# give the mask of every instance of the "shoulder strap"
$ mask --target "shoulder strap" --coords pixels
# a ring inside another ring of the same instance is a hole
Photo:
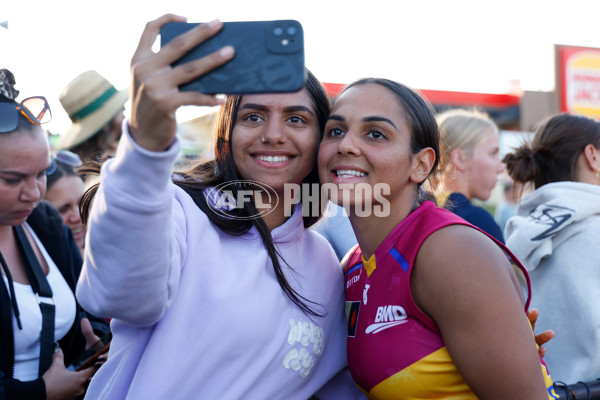
[[[14,229],[18,239],[19,249],[23,258],[27,275],[34,292],[40,296],[50,298],[54,296],[44,273],[35,255],[22,226],[16,226]]]
[[[16,235],[19,248],[30,284],[36,296],[42,315],[42,325],[40,342],[39,378],[50,367],[54,350],[55,312],[55,307],[52,290],[27,238],[22,226],[16,226],[14,229]],[[53,303],[49,303],[40,301],[40,296],[50,298]]]

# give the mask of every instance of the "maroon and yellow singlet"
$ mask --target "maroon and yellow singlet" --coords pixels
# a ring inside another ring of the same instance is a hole
[[[346,311],[348,319],[348,364],[355,382],[370,399],[445,399],[460,400],[477,398],[458,371],[447,350],[436,323],[421,311],[413,300],[410,285],[410,276],[418,250],[426,238],[440,228],[454,224],[460,224],[474,227],[459,217],[426,201],[399,224],[384,241],[369,260],[363,260],[360,249],[356,248],[346,263]],[[531,295],[529,278],[525,269],[506,247],[496,241],[516,268],[521,271],[527,288],[526,313],[528,309]],[[553,390],[552,381],[544,362],[540,359],[542,372],[546,381],[549,399],[559,399]]]

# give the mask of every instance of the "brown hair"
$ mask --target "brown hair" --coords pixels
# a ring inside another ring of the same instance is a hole
[[[243,95],[227,95],[225,104],[221,106],[216,122],[215,157],[210,161],[199,160],[190,165],[183,171],[176,171],[177,178],[173,182],[187,192],[197,205],[217,228],[232,236],[241,236],[254,227],[259,233],[273,266],[274,272],[284,294],[307,315],[324,316],[328,313],[324,306],[305,298],[292,287],[285,276],[283,264],[292,269],[280,255],[269,230],[263,219],[259,217],[249,218],[258,214],[257,210],[253,202],[245,202],[243,208],[233,210],[226,215],[215,213],[206,196],[205,190],[227,182],[233,182],[233,197],[242,188],[231,150],[231,138],[238,111]],[[312,101],[317,116],[318,128],[318,143],[322,137],[324,129],[331,107],[329,99],[323,86],[311,72],[306,70],[305,87]],[[80,202],[80,210],[83,222],[87,222],[90,206],[99,184],[95,184],[87,190]],[[97,174],[102,164],[111,155],[108,155],[99,160],[90,160],[79,170],[79,174]],[[317,163],[302,183],[319,184]],[[308,228],[318,221],[324,210],[320,208],[318,216],[303,216],[304,227]]]
[[[564,181],[576,181],[578,156],[582,153],[586,145],[591,144],[596,148],[600,147],[600,123],[590,118],[566,114],[558,114],[541,122],[535,130],[534,140],[524,144],[505,156],[503,161],[506,165],[508,174],[521,188],[526,184],[532,182],[536,189],[548,183]]]

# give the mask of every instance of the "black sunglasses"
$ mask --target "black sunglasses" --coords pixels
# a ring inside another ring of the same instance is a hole
[[[53,175],[57,169],[57,162],[68,166],[74,169],[79,167],[83,164],[80,158],[77,154],[67,150],[59,150],[56,154],[52,159],[50,165],[46,171],[46,175],[49,176]]]
[[[46,123],[50,121],[52,117],[48,102],[44,96],[33,96],[25,99],[17,104],[6,102],[0,102],[0,133],[10,132],[16,129],[18,125],[19,113],[23,115],[33,124],[38,125]]]

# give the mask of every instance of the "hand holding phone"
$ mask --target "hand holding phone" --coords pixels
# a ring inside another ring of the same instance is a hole
[[[172,64],[174,67],[187,62],[201,58],[229,44],[235,48],[235,55],[232,60],[195,80],[180,86],[183,91],[193,90],[209,94],[241,94],[294,92],[303,88],[305,77],[303,32],[301,24],[294,20],[278,20],[274,21],[225,22],[219,32],[196,47]],[[175,37],[199,25],[195,23],[170,22],[164,25],[161,30],[161,46],[165,45]]]
[[[110,342],[112,338],[112,334],[113,333],[109,332],[87,350],[71,365],[67,369],[76,371],[80,371],[90,367],[97,361],[100,356],[108,352],[110,346]]]

